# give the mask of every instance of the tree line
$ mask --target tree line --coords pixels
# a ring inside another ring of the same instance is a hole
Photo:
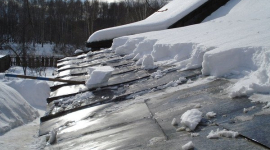
[[[69,45],[74,45],[78,47],[84,45],[89,36],[94,32],[101,29],[126,24],[144,19],[156,11],[167,2],[166,1],[148,0],[128,0],[117,2],[108,3],[95,0],[23,0],[0,0],[0,44],[12,42],[21,44],[23,49],[27,43],[35,44],[52,43],[62,46]]]

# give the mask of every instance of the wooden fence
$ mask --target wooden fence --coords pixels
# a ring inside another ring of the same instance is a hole
[[[64,57],[59,57],[51,56],[53,57],[39,56],[27,56],[25,59],[26,64],[24,65],[31,68],[42,67],[55,67],[57,66],[57,62],[58,60],[63,58]],[[23,59],[24,57],[11,56],[7,55],[7,56],[0,58],[0,72],[4,72],[6,70],[10,67],[13,66],[23,66]]]
[[[55,67],[57,66],[57,62],[58,60],[64,58],[62,57],[51,57],[37,56],[33,57],[35,56],[29,56],[25,58],[26,62],[26,66],[29,67],[34,67],[32,68],[39,67]],[[10,65],[13,66],[23,66],[23,58],[25,57],[22,57],[10,56]]]

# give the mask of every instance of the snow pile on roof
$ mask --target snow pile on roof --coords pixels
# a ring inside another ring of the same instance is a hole
[[[115,69],[109,66],[100,66],[98,67],[90,67],[88,73],[90,77],[90,78],[86,80],[85,85],[86,83],[87,88],[94,88],[107,85],[107,83],[110,77],[112,72]]]
[[[206,0],[173,0],[159,10],[144,20],[137,22],[129,24],[111,28],[100,30],[92,34],[89,38],[87,42],[93,42],[98,41],[107,40],[122,36],[129,35],[146,32],[166,29],[173,24],[194,10],[206,2],[208,1]]]
[[[142,64],[141,68],[144,69],[148,70],[149,69],[153,69],[157,67],[154,65],[154,61],[152,56],[150,55],[144,55],[144,57],[142,59]]]
[[[210,130],[212,131],[208,134],[207,138],[210,139],[215,139],[221,137],[234,138],[238,136],[239,134],[238,132],[230,131],[225,130],[225,129],[220,131],[218,128],[217,131]]]
[[[21,125],[29,122],[33,120],[39,116],[38,112],[33,108],[29,105],[29,104],[17,91],[3,83],[4,82],[0,82],[0,123],[0,134],[4,133],[10,130],[11,129]]]
[[[117,38],[113,40],[112,49],[118,54],[127,55],[123,58],[138,60],[139,65],[141,60],[146,55],[151,54],[154,60],[154,65],[166,65],[171,64],[176,65],[178,69],[189,69],[202,67],[202,71],[203,75],[210,75],[218,77],[225,77],[238,79],[234,86],[228,89],[232,97],[251,94],[255,92],[268,94],[270,91],[270,47],[269,39],[270,35],[270,13],[269,9],[270,1],[266,0],[247,0],[243,1],[239,0],[230,1],[206,19],[204,23],[180,28],[139,34]],[[123,49],[119,50],[123,45],[127,50]],[[125,29],[125,27],[117,27],[120,29]],[[182,5],[175,5],[175,7],[178,7]],[[145,53],[136,53],[142,51]],[[109,30],[106,34],[110,34]]]
[[[12,80],[14,81],[6,82],[6,84],[13,88],[22,95],[25,100],[32,106],[38,109],[46,110],[46,104],[47,106],[46,99],[49,97],[50,93],[50,88],[47,82],[43,81],[33,80]]]
[[[201,112],[197,109],[193,109],[186,111],[181,117],[181,124],[182,124],[191,130],[194,130],[200,121],[201,121],[202,117],[202,112]]]

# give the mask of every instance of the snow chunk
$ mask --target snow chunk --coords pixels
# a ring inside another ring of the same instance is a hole
[[[84,51],[80,49],[76,49],[78,50],[75,50],[74,54],[83,53]]]
[[[183,150],[187,150],[194,149],[194,145],[192,141],[189,141],[189,142],[182,146],[182,148]]]
[[[90,76],[90,78],[86,80],[85,85],[86,83],[87,88],[94,88],[103,86],[107,85],[107,83],[111,75],[112,71],[114,71],[114,68],[113,68],[109,66],[101,66],[99,67],[90,67],[88,73]]]
[[[238,132],[230,131],[225,130],[225,129],[220,131],[219,128],[218,128],[216,132],[212,130],[211,131],[208,135],[207,138],[210,139],[215,139],[221,137],[234,138],[238,136],[239,134]]]
[[[191,137],[196,137],[200,135],[199,133],[191,133]]]
[[[160,78],[164,75],[163,74],[161,70],[157,70],[157,71],[151,74],[151,78],[152,77],[156,79]]]
[[[53,130],[50,132],[50,136],[48,142],[48,144],[54,144],[56,141],[57,130],[53,129],[55,130]]]
[[[150,55],[144,55],[142,62],[142,64],[141,68],[143,69],[147,69],[148,70],[149,69],[153,69],[157,67],[154,65],[154,61],[152,56]]]
[[[210,119],[211,118],[215,118],[216,117],[216,113],[214,113],[213,111],[211,112],[206,113],[206,117]]]
[[[201,121],[202,117],[202,112],[201,112],[197,109],[193,109],[186,111],[181,117],[181,124],[185,125],[187,127],[191,130],[194,130],[200,121]]]
[[[176,118],[173,118],[172,122],[170,123],[174,126],[177,126],[179,124],[176,122]]]
[[[256,107],[254,106],[253,106],[249,108],[245,108],[244,107],[243,112],[246,113],[254,109]]]

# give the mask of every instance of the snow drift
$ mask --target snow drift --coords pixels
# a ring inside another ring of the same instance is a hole
[[[228,89],[231,97],[245,95],[249,95],[253,93],[270,93],[270,45],[269,41],[270,33],[270,13],[269,9],[270,1],[266,0],[257,1],[257,0],[235,0],[229,2],[210,16],[204,20],[204,23],[175,29],[138,34],[113,39],[112,50],[121,55],[125,55],[123,58],[137,60],[137,65],[142,63],[142,59],[151,55],[155,63],[151,66],[157,65],[161,66],[170,64],[175,65],[177,69],[189,69],[202,67],[202,71],[203,75],[207,75],[237,79],[236,83]],[[115,29],[108,29],[109,31],[104,33],[108,34]],[[117,27],[119,30],[125,27]],[[161,17],[157,20],[165,19]],[[90,36],[90,41],[92,40]]]
[[[0,128],[0,134],[2,134],[16,127],[29,122],[32,121],[39,116],[38,112],[33,108],[29,105],[29,104],[17,91],[3,83],[4,82],[0,82],[0,123],[1,121]]]
[[[47,105],[46,100],[49,97],[50,93],[50,88],[47,82],[43,81],[33,80],[12,80],[14,81],[6,82],[6,84],[13,88],[22,95],[23,98],[32,106],[38,109],[45,110]]]

